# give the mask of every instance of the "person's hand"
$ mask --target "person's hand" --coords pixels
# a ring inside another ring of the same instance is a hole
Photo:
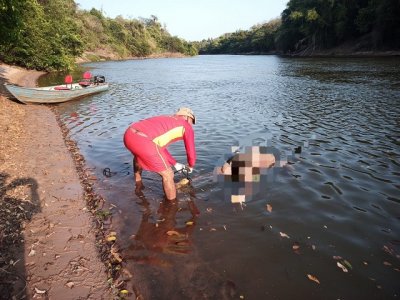
[[[188,173],[189,174],[193,172],[193,167],[187,166],[186,165],[186,169]]]
[[[175,170],[177,171],[181,171],[181,170],[185,169],[185,165],[178,162],[174,165]]]

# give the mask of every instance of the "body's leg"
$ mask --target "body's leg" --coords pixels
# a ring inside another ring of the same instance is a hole
[[[169,168],[160,172],[159,173],[159,174],[162,178],[162,182],[165,195],[168,201],[169,200],[175,200],[176,198],[176,189],[174,181],[174,174],[171,168]]]

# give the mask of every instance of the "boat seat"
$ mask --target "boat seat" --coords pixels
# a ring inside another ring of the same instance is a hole
[[[64,80],[65,84],[65,86],[58,86],[54,87],[54,90],[68,90],[72,89],[72,84],[73,80],[72,75],[67,75]],[[70,87],[68,87],[68,84],[70,84]]]
[[[83,87],[86,87],[91,85],[93,83],[91,82],[92,74],[89,72],[87,71],[83,73],[83,80],[79,82],[79,85]]]

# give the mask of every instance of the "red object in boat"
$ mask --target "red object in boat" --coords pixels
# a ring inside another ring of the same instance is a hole
[[[88,72],[84,72],[83,77],[83,79],[91,79],[92,75],[91,73],[87,71]]]
[[[67,75],[65,78],[65,83],[68,84],[72,84],[73,80],[72,75]]]

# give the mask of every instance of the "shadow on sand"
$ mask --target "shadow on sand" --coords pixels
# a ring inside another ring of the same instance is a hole
[[[40,212],[40,205],[38,191],[37,193],[38,186],[37,182],[32,178],[18,178],[8,183],[9,175],[0,171],[0,299],[22,299],[26,298],[26,274],[24,254],[24,223],[30,220],[34,214]],[[13,195],[20,189],[22,189],[30,191],[30,196],[19,198]]]

